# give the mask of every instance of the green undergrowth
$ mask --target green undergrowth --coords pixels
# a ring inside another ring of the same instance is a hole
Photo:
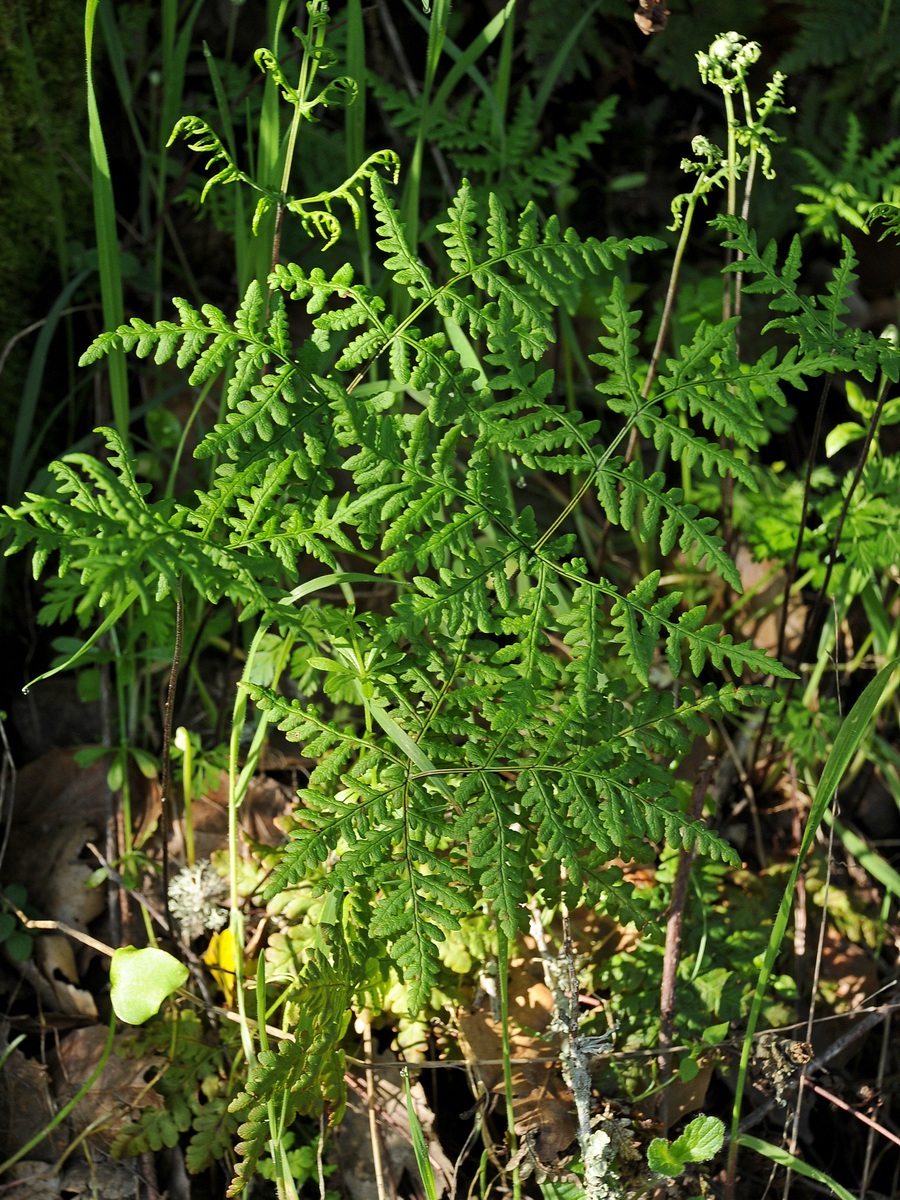
[[[590,236],[552,213],[553,202],[614,125],[616,104],[606,98],[552,145],[536,136],[551,91],[522,87],[512,104],[513,3],[462,47],[441,0],[426,18],[424,86],[412,97],[366,72],[363,12],[351,2],[334,30],[322,0],[310,0],[304,26],[255,54],[262,81],[249,102],[259,137],[249,149],[235,134],[227,73],[209,58],[216,113],[182,116],[167,93],[169,128],[155,147],[161,174],[182,140],[208,174],[187,196],[234,233],[237,303],[190,293],[162,312],[116,321],[80,355],[85,371],[127,361],[191,401],[135,424],[123,375],[112,375],[112,423],[97,430],[98,441],[50,463],[48,485],[3,510],[9,554],[27,551],[42,586],[39,622],[66,630],[59,658],[32,686],[64,667],[78,668],[85,693],[111,681],[117,704],[110,776],[128,812],[128,761],[160,779],[170,801],[179,765],[189,796],[227,777],[230,845],[216,865],[227,880],[227,915],[201,935],[213,982],[187,988],[137,1035],[131,1052],[167,1059],[152,1105],[118,1135],[117,1150],[129,1154],[184,1142],[191,1172],[226,1161],[238,1196],[259,1170],[288,1198],[318,1175],[313,1139],[342,1117],[355,1030],[381,1022],[413,1058],[473,995],[479,971],[499,974],[499,1021],[509,1029],[506,971],[528,934],[587,908],[631,935],[615,952],[568,960],[574,980],[604,998],[604,1017],[570,1025],[564,1063],[579,1110],[580,1180],[588,1197],[633,1195],[718,1153],[721,1126],[655,1146],[638,1190],[627,1191],[624,1144],[590,1123],[590,1102],[571,1063],[614,1032],[601,1086],[624,1100],[694,1076],[710,1054],[737,1077],[736,1121],[755,1022],[788,1022],[799,983],[777,968],[786,867],[748,869],[725,821],[729,788],[696,787],[698,750],[724,764],[737,741],[760,785],[788,762],[811,788],[834,743],[847,771],[894,694],[888,671],[848,725],[830,684],[841,628],[861,612],[869,623],[850,653],[842,686],[851,690],[896,657],[897,463],[880,439],[899,416],[889,392],[900,376],[898,341],[847,323],[857,261],[847,237],[818,293],[805,283],[801,237],[764,243],[748,222],[752,197],[774,172],[772,117],[787,117],[783,75],[750,93],[759,47],[727,32],[699,56],[702,81],[721,96],[728,121],[724,146],[698,135],[664,235]],[[276,729],[305,773],[277,849],[238,838],[238,816]],[[743,548],[780,565],[780,594],[806,589],[808,623],[800,646],[762,645],[742,627],[752,608],[737,559]],[[772,439],[840,375],[855,414],[805,481],[772,459]],[[671,1020],[659,1012],[665,925],[677,903],[686,905]],[[704,214],[718,266],[680,291],[682,265]],[[344,149],[329,183],[310,178],[308,146],[341,123]],[[844,213],[824,200],[827,169],[812,161],[806,233],[832,226]],[[363,103],[380,103],[409,153],[364,145]],[[514,1195],[524,1186],[513,1120],[491,1169],[509,1173]],[[426,149],[456,180],[438,211],[427,186]],[[852,129],[842,166],[866,183],[882,160],[864,156]],[[898,769],[882,717],[871,751],[892,780]],[[152,860],[129,840],[119,867],[133,884]],[[660,1070],[630,1056],[664,1040],[680,1049]],[[148,749],[140,740],[161,691],[167,695],[160,735]],[[209,683],[212,660],[228,678],[226,719]],[[114,289],[117,243],[97,215]],[[203,734],[174,728],[181,670],[181,704]],[[103,172],[102,128],[92,124],[95,171]],[[689,890],[677,901],[679,871],[693,856]],[[655,306],[644,281],[668,278]],[[574,330],[586,320],[597,336],[580,344]],[[185,67],[173,24],[168,53]],[[764,740],[761,769],[745,746]],[[513,1112],[507,1039],[507,1109]]]

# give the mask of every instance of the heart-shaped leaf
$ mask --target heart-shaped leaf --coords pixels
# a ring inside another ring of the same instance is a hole
[[[186,982],[189,973],[187,967],[165,951],[153,948],[122,947],[114,951],[110,970],[112,1006],[117,1017],[128,1024],[140,1025],[157,1013],[164,1000]]]

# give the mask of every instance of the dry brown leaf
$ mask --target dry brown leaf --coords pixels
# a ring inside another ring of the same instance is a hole
[[[276,821],[295,804],[295,797],[290,789],[268,776],[260,775],[251,780],[246,798],[241,806],[239,816],[241,828],[253,841],[269,846],[276,846],[284,842],[284,835]],[[223,772],[215,789],[194,797],[192,809],[196,853],[198,858],[207,858],[227,845],[228,825],[228,775]],[[169,845],[170,856],[177,859],[184,858],[183,822],[179,819],[173,823],[173,835]]]
[[[713,1062],[701,1063],[698,1073],[694,1078],[686,1082],[676,1076],[666,1089],[667,1106],[666,1110],[667,1126],[670,1127],[675,1124],[684,1116],[704,1107],[707,1093],[713,1074]]]
[[[879,988],[878,970],[871,953],[864,947],[852,942],[830,926],[825,933],[819,978],[821,983],[828,985],[825,990],[829,1000],[836,1011],[845,1011],[858,1007]]]
[[[79,980],[71,941],[62,935],[46,934],[35,938],[35,961],[55,999],[57,1009],[61,1013],[80,1016],[96,1021],[98,1015],[96,1005],[91,994],[78,986]]]
[[[553,1163],[574,1141],[578,1127],[572,1097],[556,1062],[560,1050],[556,1040],[546,1035],[553,1015],[553,995],[538,974],[540,967],[533,968],[521,959],[511,963],[509,984],[510,1052],[514,1062],[512,1070],[513,1109],[516,1134],[523,1138],[527,1136],[535,1157],[543,1164]],[[488,1093],[500,1094],[504,1088],[502,1060],[502,1032],[500,1023],[485,1003],[473,1011],[460,1010],[457,1020],[466,1059]]]
[[[113,1048],[101,1074],[70,1115],[67,1122],[72,1133],[79,1134],[92,1127],[91,1141],[107,1149],[125,1122],[134,1120],[137,1108],[163,1107],[163,1099],[151,1086],[152,1079],[162,1065],[162,1059],[154,1057],[134,1058],[121,1056],[117,1051],[129,1035],[121,1034],[114,1038]],[[101,1058],[108,1032],[102,1025],[73,1030],[61,1043],[58,1066],[54,1072],[54,1090],[59,1106],[66,1104],[92,1074]]]
[[[0,1160],[4,1160],[18,1151],[45,1128],[56,1112],[52,1102],[47,1069],[41,1064],[27,1057],[16,1047],[7,1057],[0,1074]],[[55,1162],[65,1145],[65,1140],[59,1132],[53,1132],[30,1152],[31,1166]],[[2,1037],[2,1047],[6,1049],[6,1038]]]
[[[75,1155],[67,1161],[63,1172],[62,1193],[66,1200],[73,1200],[81,1196],[95,1200],[98,1196],[104,1200],[133,1200],[137,1197],[159,1196],[159,1192],[140,1185],[141,1176],[136,1167],[138,1160],[134,1159],[115,1160],[99,1155],[89,1161]]]
[[[57,1200],[61,1195],[62,1180],[59,1174],[53,1173],[50,1167],[44,1162],[32,1160],[19,1160],[4,1177],[4,1184],[9,1190],[9,1196],[15,1200]]]
[[[786,580],[786,575],[782,564],[775,560],[755,561],[748,547],[740,546],[737,551],[735,562],[741,578],[743,597],[752,597],[738,629],[743,637],[752,641],[756,647],[774,654],[778,644],[778,634],[782,610],[782,595]],[[796,653],[803,638],[808,609],[798,598],[792,598],[789,605],[785,637],[785,650],[788,655]]]
[[[640,30],[647,36],[662,31],[666,26],[670,12],[665,6],[664,0],[639,0],[639,9],[634,15],[634,19]]]
[[[4,862],[4,880],[21,884],[27,889],[29,901],[47,917],[83,931],[104,910],[103,892],[84,886],[96,864],[81,858],[86,843],[101,838],[105,827],[107,806],[106,767],[100,762],[86,768],[78,767],[70,751],[54,750],[18,771],[10,838]]]

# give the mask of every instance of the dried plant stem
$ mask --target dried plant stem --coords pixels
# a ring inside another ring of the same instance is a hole
[[[161,801],[162,866],[163,902],[167,929],[171,930],[172,924],[169,909],[169,898],[168,894],[169,872],[168,844],[171,826],[170,809],[171,771],[171,751],[175,702],[183,642],[184,608],[182,588],[179,580],[175,598],[176,607],[175,638],[164,713],[162,756]]]
[[[863,1113],[853,1108],[840,1098],[820,1085],[811,1082],[807,1085],[817,1094],[853,1116],[858,1120],[865,1124],[873,1131],[896,1145],[900,1147],[900,1137]]]
[[[371,1023],[367,1016],[361,1017],[364,1053],[366,1065],[365,1075],[366,1083],[366,1105],[375,1180],[378,1200],[387,1200],[387,1193],[385,1187],[384,1170],[377,1116],[377,1103],[374,1072],[372,1068],[373,1060],[373,1047]]]
[[[668,913],[660,995],[660,1023],[658,1069],[660,1085],[659,1116],[664,1125],[668,1125],[668,1099],[666,1087],[672,1076],[672,1048],[675,1011],[677,973],[681,955],[681,939],[688,885],[695,852],[693,848],[680,851]],[[704,801],[715,760],[710,756],[702,765],[692,793],[689,813],[692,820],[698,820],[702,812]]]

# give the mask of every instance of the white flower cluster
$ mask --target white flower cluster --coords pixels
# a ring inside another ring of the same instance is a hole
[[[227,921],[227,913],[224,907],[227,901],[228,889],[227,881],[219,876],[209,860],[203,860],[194,865],[185,867],[171,879],[168,890],[170,914],[178,921],[185,940],[193,940],[205,930],[214,932],[223,928]]]

